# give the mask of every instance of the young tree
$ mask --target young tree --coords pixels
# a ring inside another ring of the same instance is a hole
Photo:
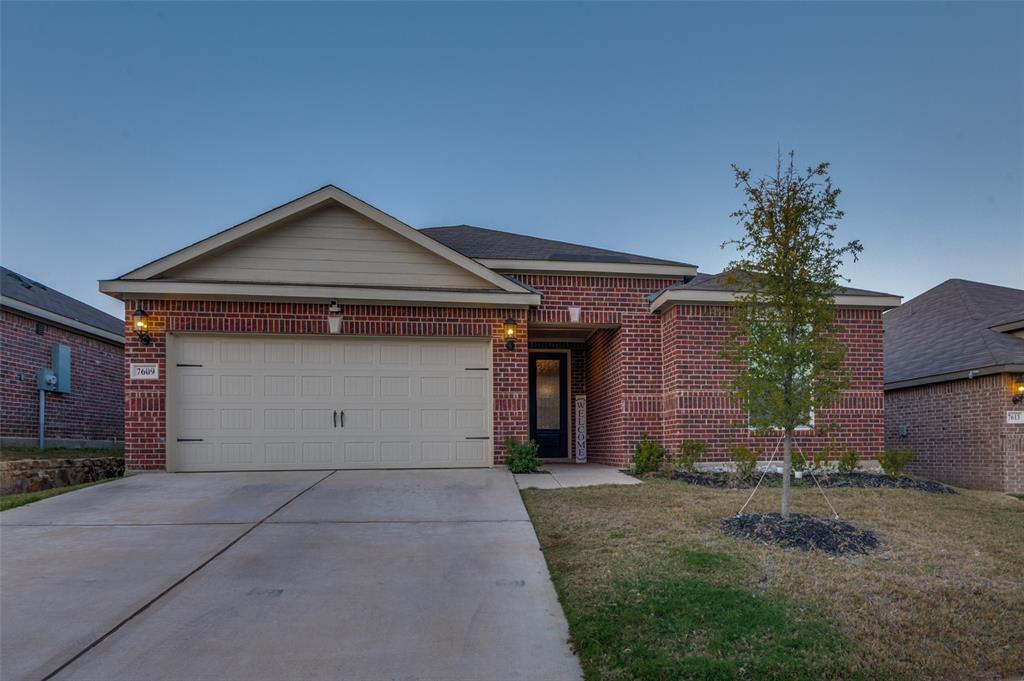
[[[784,441],[781,515],[788,516],[794,430],[809,423],[814,409],[827,408],[837,400],[850,379],[842,364],[847,349],[837,340],[839,329],[835,317],[835,297],[841,290],[840,268],[848,255],[855,260],[863,248],[858,241],[835,245],[835,228],[844,214],[837,206],[840,190],[832,186],[828,162],[798,172],[792,151],[785,166],[780,153],[774,175],[752,180],[750,171],[733,166],[737,186],[745,195],[744,204],[732,215],[745,232],[740,238],[723,243],[723,248],[734,245],[739,257],[729,265],[728,279],[739,291],[733,310],[734,330],[723,353],[738,369],[728,388],[748,412],[750,426],[758,431],[782,431]]]

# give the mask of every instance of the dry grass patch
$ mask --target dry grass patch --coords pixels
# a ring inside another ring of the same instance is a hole
[[[872,554],[837,557],[761,545],[722,535],[721,520],[735,513],[750,492],[699,487],[657,479],[639,486],[523,491],[589,679],[786,678],[997,679],[1024,673],[1024,504],[1004,494],[966,491],[956,495],[936,495],[907,490],[829,489],[829,497],[845,519],[878,534],[883,545]],[[817,489],[794,490],[794,511],[825,517],[829,511]],[[778,491],[761,491],[747,512],[777,511]]]

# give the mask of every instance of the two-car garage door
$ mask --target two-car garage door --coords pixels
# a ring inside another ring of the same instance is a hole
[[[446,340],[420,339],[291,338],[279,336],[225,336],[173,335],[168,350],[168,446],[170,470],[185,471],[296,469],[471,467],[492,465],[490,339]]]

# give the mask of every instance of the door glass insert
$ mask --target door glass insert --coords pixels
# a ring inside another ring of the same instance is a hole
[[[560,359],[536,359],[536,429],[541,430],[557,430],[561,428],[561,402]]]

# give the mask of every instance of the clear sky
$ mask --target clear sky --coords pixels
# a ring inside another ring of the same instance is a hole
[[[778,149],[794,148],[803,164],[829,159],[847,213],[840,236],[864,242],[863,261],[846,269],[856,286],[913,296],[952,276],[1024,288],[1024,3],[688,4],[525,4],[2,3],[2,53],[0,262],[114,314],[120,305],[97,292],[96,279],[109,278],[331,182],[417,227],[466,223],[697,263],[703,271],[718,271],[731,257],[718,246],[738,232],[729,216],[742,199],[732,183],[731,162],[769,172]]]

